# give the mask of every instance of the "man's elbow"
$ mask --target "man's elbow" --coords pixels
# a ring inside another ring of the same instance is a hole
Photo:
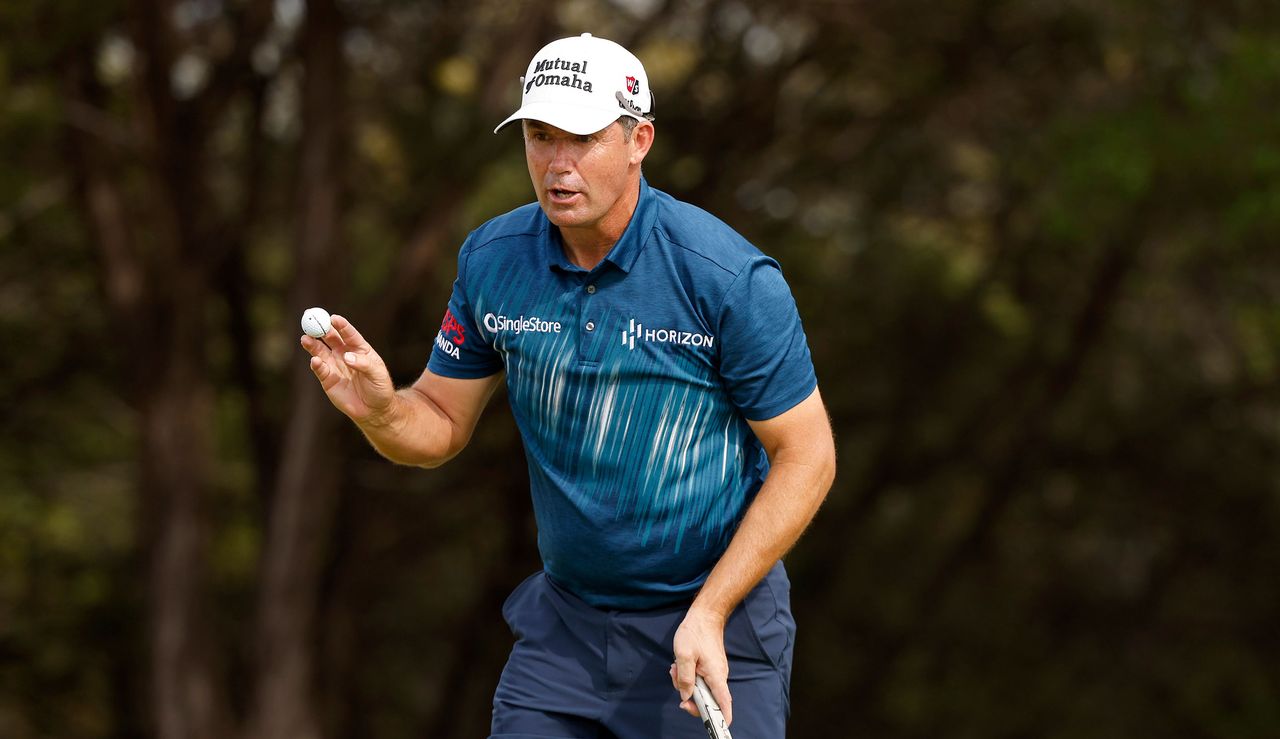
[[[442,466],[456,456],[458,452],[454,452],[437,458],[431,458],[421,461],[415,462],[416,466],[426,469],[434,469]]]
[[[465,446],[465,442],[461,444],[453,443],[446,448],[429,449],[424,447],[417,450],[413,458],[402,463],[426,469],[434,469],[442,466],[458,455]]]
[[[420,445],[407,446],[402,444],[394,446],[376,443],[371,437],[369,440],[374,449],[385,459],[397,465],[430,469],[438,468],[454,458],[460,453],[462,446],[445,449],[433,449]]]
[[[460,438],[455,429],[455,434],[451,437],[448,448],[432,453],[425,453],[424,458],[414,463],[418,466],[427,469],[433,469],[442,466],[459,455],[469,442],[470,436]]]
[[[823,447],[819,463],[819,486],[822,492],[822,498],[826,496],[834,483],[837,469],[836,453],[833,439],[828,437],[829,441]]]

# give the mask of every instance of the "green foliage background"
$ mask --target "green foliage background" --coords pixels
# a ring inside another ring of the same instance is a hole
[[[204,431],[197,619],[226,732],[252,734],[255,687],[264,681],[254,623],[275,596],[263,577],[289,418],[324,397],[305,381],[295,308],[318,303],[367,323],[398,381],[409,383],[423,367],[453,278],[453,254],[469,228],[531,198],[517,138],[488,132],[517,101],[516,76],[542,42],[584,30],[630,43],[648,66],[658,98],[658,143],[645,167],[650,184],[715,212],[780,261],[796,294],[838,438],[840,477],[817,521],[788,559],[800,632],[792,696],[794,737],[1272,737],[1280,726],[1280,486],[1280,7],[1264,2],[983,1],[564,0],[542,6],[405,0],[106,2],[11,0],[0,7],[0,484],[0,736],[64,738],[166,736],[154,693],[154,607],[168,596],[149,578],[163,551],[165,487],[147,488],[149,392],[177,352],[190,353],[209,392],[194,391],[190,414]],[[497,610],[506,591],[537,566],[522,454],[503,400],[496,398],[469,450],[440,471],[393,468],[368,450],[356,430],[333,422],[323,460],[337,497],[303,538],[317,545],[315,588],[306,591],[311,719],[322,737],[485,736],[491,692],[510,642]],[[92,194],[97,181],[117,196],[133,256],[149,267],[143,294],[185,279],[184,264],[208,267],[207,291],[194,294],[198,347],[162,339],[174,296],[130,314],[113,308],[113,259]],[[303,283],[308,151],[320,121],[337,125],[334,239],[325,277]],[[336,102],[309,115],[309,18],[331,7],[341,50]],[[411,252],[427,265],[400,294],[393,286]],[[150,84],[157,47],[174,61]]]

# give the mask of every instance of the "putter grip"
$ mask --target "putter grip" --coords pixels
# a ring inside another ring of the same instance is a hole
[[[721,709],[701,676],[696,678],[693,694],[693,697],[709,739],[732,739]]]

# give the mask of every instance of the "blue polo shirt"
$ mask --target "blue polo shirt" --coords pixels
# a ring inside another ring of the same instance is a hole
[[[433,373],[454,378],[482,378],[505,370],[509,401],[524,443],[541,555],[547,574],[594,607],[628,609],[654,608],[693,596],[726,547],[769,470],[767,456],[746,422],[775,417],[807,398],[817,386],[810,353],[793,298],[777,263],[709,213],[652,188],[642,179],[638,205],[625,232],[602,262],[588,272],[568,262],[557,230],[535,202],[493,219],[471,233],[461,249],[452,297],[428,365]]]

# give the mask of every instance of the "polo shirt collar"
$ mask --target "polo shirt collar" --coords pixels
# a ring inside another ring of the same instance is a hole
[[[640,181],[640,190],[636,208],[623,234],[604,258],[624,272],[629,272],[644,247],[653,228],[657,215],[656,197],[643,176]],[[573,272],[582,270],[569,261],[565,254],[558,229],[543,214],[544,232],[543,245],[544,255],[550,268]]]

